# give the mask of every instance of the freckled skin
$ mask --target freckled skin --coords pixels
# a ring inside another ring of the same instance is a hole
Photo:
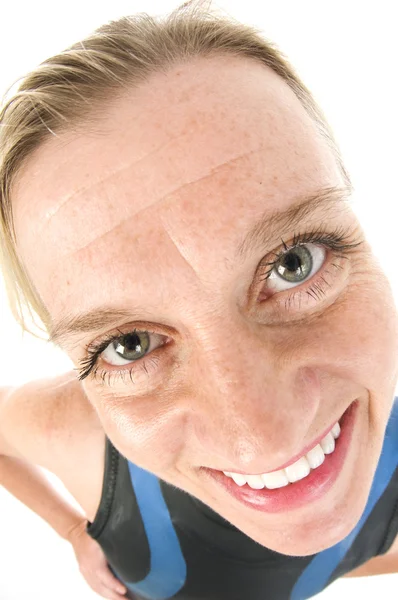
[[[309,555],[337,543],[353,529],[363,512],[379,456],[397,381],[398,319],[390,287],[366,240],[349,258],[334,283],[313,309],[296,310],[295,317],[270,326],[271,304],[255,305],[262,288],[259,283],[251,287],[257,263],[276,248],[261,249],[241,264],[233,259],[242,236],[264,212],[291,206],[297,195],[344,183],[332,155],[292,91],[271,70],[248,60],[222,57],[197,60],[152,77],[145,85],[105,107],[98,131],[67,132],[46,142],[31,158],[17,179],[13,199],[17,240],[28,270],[53,319],[104,304],[117,308],[145,306],[144,321],[168,325],[178,332],[155,366],[134,376],[135,385],[115,378],[110,386],[89,378],[84,381],[85,390],[112,442],[127,458],[202,500],[257,542],[283,554]],[[354,440],[336,485],[318,503],[279,515],[267,515],[242,506],[205,478],[200,466],[259,474],[276,469],[334,423],[356,397],[360,402]],[[347,205],[330,215],[330,226],[354,226],[364,235],[352,209]],[[83,346],[92,341],[92,334],[79,334],[64,348],[76,364],[84,355]],[[315,216],[310,226],[321,225]]]

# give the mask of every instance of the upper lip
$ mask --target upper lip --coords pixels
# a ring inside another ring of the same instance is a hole
[[[261,473],[244,473],[238,470],[232,469],[234,468],[219,469],[220,471],[231,472],[244,475],[244,476],[255,475],[274,472],[285,468],[291,465],[304,456],[313,448],[329,433],[336,423],[340,421],[344,413],[336,420],[321,434],[317,438],[307,445],[305,447],[301,452],[297,454],[282,465],[269,471],[264,471]]]

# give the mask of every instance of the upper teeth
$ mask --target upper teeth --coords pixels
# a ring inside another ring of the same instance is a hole
[[[244,475],[232,472],[224,472],[225,475],[233,479],[237,485],[242,486],[247,483],[252,489],[263,489],[264,487],[271,489],[282,487],[306,477],[310,472],[310,470],[318,467],[324,462],[325,454],[329,454],[333,452],[335,448],[335,440],[340,436],[340,427],[338,421],[328,434],[313,448],[304,456],[291,465],[283,469],[273,472],[256,475]]]

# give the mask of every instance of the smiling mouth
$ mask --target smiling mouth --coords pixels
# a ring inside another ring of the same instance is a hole
[[[246,475],[238,473],[223,471],[226,476],[231,478],[238,486],[242,486],[246,484],[253,489],[274,489],[286,486],[290,483],[294,483],[308,476],[311,471],[321,466],[325,459],[325,455],[333,453],[335,449],[335,440],[339,437],[341,429],[339,422],[336,422],[326,435],[305,454],[296,461],[281,469],[272,472],[255,475]]]
[[[282,469],[269,473],[251,475],[211,469],[203,467],[203,471],[206,477],[226,492],[241,504],[258,511],[273,513],[289,511],[305,506],[323,497],[334,484],[338,478],[346,461],[346,457],[352,446],[353,433],[358,421],[357,417],[359,402],[357,398],[348,408],[339,420],[322,437],[315,440],[309,448],[304,450],[306,454],[294,462],[286,463]]]

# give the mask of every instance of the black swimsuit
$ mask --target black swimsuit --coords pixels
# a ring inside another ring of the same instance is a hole
[[[320,553],[303,557],[289,556],[275,552],[258,544],[193,496],[161,480],[130,462],[115,449],[108,438],[106,444],[105,469],[101,502],[93,523],[88,522],[87,531],[101,546],[113,571],[129,590],[125,598],[159,600],[302,600],[317,594],[333,581],[377,555],[387,552],[398,533],[398,397],[396,397],[387,428],[382,452],[364,513],[354,530],[338,544]]]

